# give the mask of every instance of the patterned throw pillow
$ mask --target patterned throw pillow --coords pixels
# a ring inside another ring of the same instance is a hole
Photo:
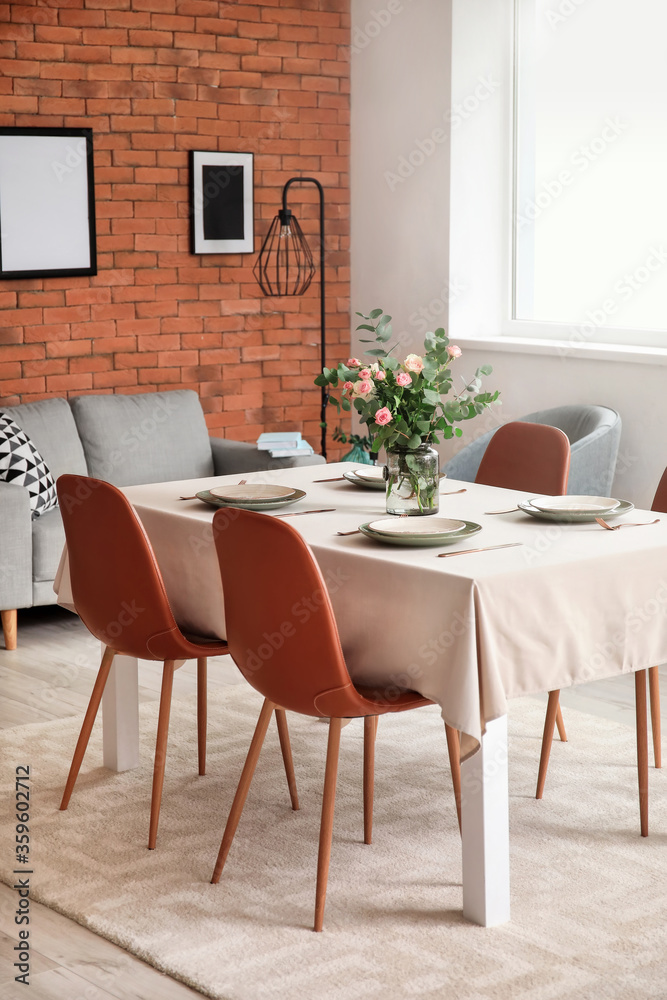
[[[0,480],[13,483],[27,488],[30,496],[30,505],[33,519],[56,506],[58,502],[55,484],[51,473],[42,457],[21,427],[5,414],[0,413]]]

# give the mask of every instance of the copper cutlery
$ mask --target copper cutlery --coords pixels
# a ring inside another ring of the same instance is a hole
[[[274,515],[272,516],[278,517],[282,517],[297,516],[309,514],[333,512],[337,509],[333,508],[328,508],[326,509],[316,509],[301,511],[293,511]]]
[[[338,477],[334,477],[325,479],[315,480],[314,479],[313,483],[324,483],[331,482],[342,481],[346,478],[343,475]]]
[[[519,542],[514,542],[484,547],[446,552],[438,554],[438,558],[446,558],[464,554],[474,553],[519,546],[524,543]]]
[[[661,522],[659,517],[654,520],[649,522],[626,522],[615,525],[609,525],[601,516],[594,519],[599,525],[608,530],[613,531],[621,530],[621,528],[635,526],[645,526]]]
[[[461,489],[452,491],[444,492],[439,493],[439,497],[440,496],[454,495],[464,493],[467,491],[467,488],[463,488]]]

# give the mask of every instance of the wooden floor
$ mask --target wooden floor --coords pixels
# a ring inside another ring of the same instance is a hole
[[[164,975],[109,942],[54,911],[33,902],[31,906],[31,971],[29,992],[14,980],[14,948],[17,942],[14,914],[17,898],[10,888],[0,884],[0,996],[5,1000],[15,1000],[28,996],[33,1000],[69,1000],[82,997],[91,1000],[183,1000],[201,995]],[[10,653],[0,647],[0,729],[84,714],[99,664],[100,647],[74,615],[55,607],[19,612],[19,649]],[[561,697],[566,723],[568,706],[634,727],[634,682],[630,675],[564,690]],[[246,683],[228,658],[210,659],[209,685]],[[140,677],[140,701],[158,700],[162,665],[143,665]],[[191,661],[175,673],[174,697],[196,693],[196,666]],[[661,667],[662,688],[667,698],[667,668]],[[663,718],[667,725],[667,700],[663,697]]]

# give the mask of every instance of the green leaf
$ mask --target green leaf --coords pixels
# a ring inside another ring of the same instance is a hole
[[[388,353],[383,349],[376,348],[378,349],[370,349],[365,351],[363,354],[376,357],[385,357]]]
[[[457,437],[461,437],[463,433],[462,429],[457,427],[456,429],[455,427],[454,433]]]
[[[367,324],[361,324],[357,326],[356,330],[364,330],[375,333],[376,331],[374,326]]]
[[[329,379],[322,374],[317,376],[314,380],[314,384],[321,387],[325,387],[329,384],[328,380]]]
[[[405,446],[408,448],[414,449],[418,448],[421,443],[421,436],[418,434],[413,434]]]
[[[343,397],[341,401],[342,409],[345,411],[350,411],[351,409],[351,404],[349,398],[345,397]]]
[[[436,391],[426,388],[425,388],[423,393],[425,401],[433,405],[436,405],[441,402],[439,394]]]
[[[376,339],[380,342],[384,343],[388,341],[391,337],[392,329],[391,324],[387,324],[386,326],[376,332]]]
[[[384,311],[380,308],[375,308],[369,313],[369,317],[368,318],[372,319],[376,319],[382,315]]]
[[[475,373],[477,377],[490,375],[493,371],[492,366],[488,365],[483,365],[478,368]]]

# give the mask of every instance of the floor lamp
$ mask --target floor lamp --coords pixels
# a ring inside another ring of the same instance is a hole
[[[303,295],[311,283],[316,271],[311,250],[296,217],[287,206],[287,193],[291,185],[310,183],[316,185],[319,195],[319,257],[320,279],[320,372],[326,365],[324,239],[325,234],[324,215],[324,193],[321,183],[315,178],[303,176],[291,177],[285,184],[282,193],[282,208],[273,220],[261,249],[253,272],[264,294],[268,296]],[[326,388],[322,386],[320,419],[321,429],[321,454],[326,458],[326,413],[328,394]]]

